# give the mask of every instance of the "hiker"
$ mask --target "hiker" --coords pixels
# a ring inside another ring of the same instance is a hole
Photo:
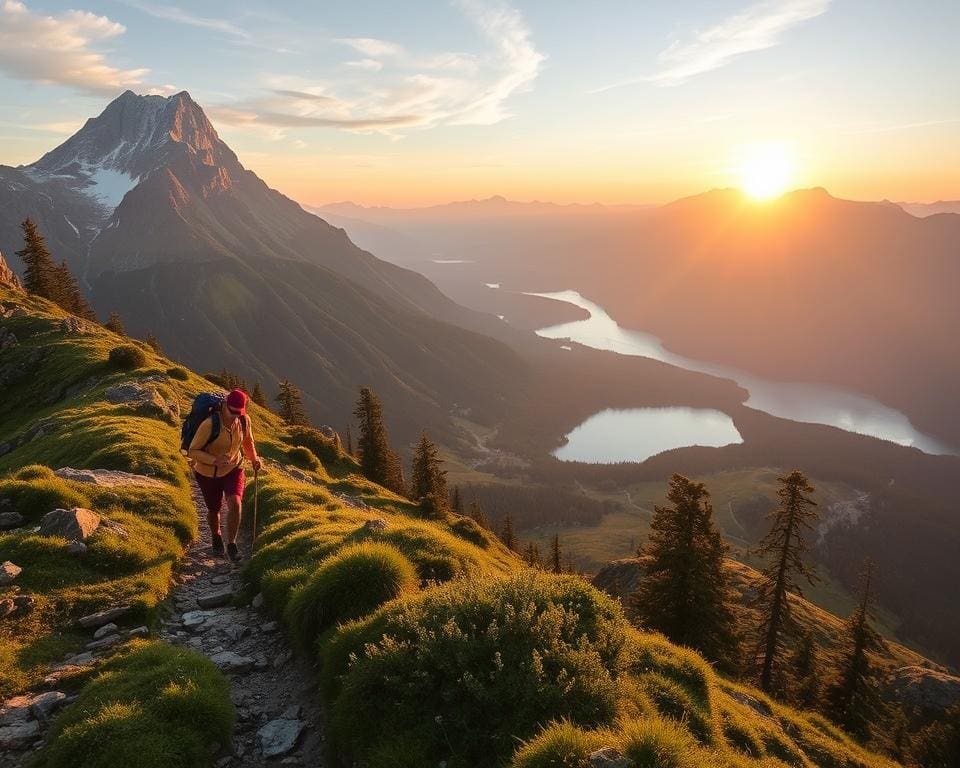
[[[250,459],[256,473],[263,466],[256,452],[249,419],[246,413],[247,394],[239,389],[234,389],[228,394],[220,407],[219,418],[219,433],[211,440],[214,429],[214,415],[205,418],[199,425],[190,443],[188,455],[208,511],[208,521],[212,536],[211,554],[220,555],[224,554],[224,541],[221,531],[220,511],[225,497],[227,509],[226,532],[228,557],[235,562],[241,559],[236,542],[241,516],[241,504],[245,480],[243,461],[244,456]]]

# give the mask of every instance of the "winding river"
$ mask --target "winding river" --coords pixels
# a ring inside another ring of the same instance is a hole
[[[689,370],[731,379],[750,393],[746,405],[774,416],[801,422],[823,424],[917,448],[929,454],[949,454],[955,452],[940,441],[918,431],[904,414],[869,397],[826,385],[767,380],[736,368],[692,359],[667,351],[657,337],[649,333],[621,328],[600,306],[572,290],[548,293],[525,292],[529,295],[565,302],[589,311],[590,318],[545,327],[535,331],[541,337],[575,342],[594,348],[650,358]],[[642,408],[617,411],[604,411],[593,416],[568,435],[568,442],[554,453],[560,459],[608,463],[612,461],[641,461],[658,452],[682,445],[719,445],[742,441],[728,416],[708,409],[664,409]],[[601,456],[598,451],[600,433],[609,441],[611,434],[624,435],[624,440],[615,440],[620,449]],[[662,439],[637,443],[639,432],[659,434]]]

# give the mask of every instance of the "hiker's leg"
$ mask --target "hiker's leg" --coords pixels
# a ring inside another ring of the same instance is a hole
[[[221,484],[217,478],[211,478],[195,473],[196,480],[203,496],[207,511],[207,521],[212,534],[216,536],[220,534],[220,513],[222,505],[223,491]]]
[[[226,539],[228,543],[235,543],[237,538],[241,516],[241,497],[236,495],[226,496],[227,516],[227,532]]]
[[[240,466],[224,477],[223,484],[227,507],[227,543],[236,543],[241,517],[241,507],[245,481],[244,469]]]

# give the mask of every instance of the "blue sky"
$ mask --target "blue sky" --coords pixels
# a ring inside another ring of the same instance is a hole
[[[349,198],[368,203],[415,204],[498,194],[516,198],[590,202],[660,201],[736,182],[737,156],[753,143],[775,140],[791,148],[797,186],[823,185],[839,195],[867,199],[960,198],[960,61],[954,36],[960,27],[960,3],[949,1],[780,0],[701,2],[594,0],[303,3],[219,2],[164,4],[150,0],[0,0],[0,163],[30,162],[62,140],[127,86],[140,93],[190,91],[246,165],[282,190],[308,204]]]

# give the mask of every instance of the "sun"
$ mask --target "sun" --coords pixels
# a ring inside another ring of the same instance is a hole
[[[749,196],[757,200],[768,200],[778,197],[789,189],[794,180],[795,166],[793,152],[787,144],[779,142],[762,142],[746,147],[740,160],[738,170],[740,181],[740,188]]]

